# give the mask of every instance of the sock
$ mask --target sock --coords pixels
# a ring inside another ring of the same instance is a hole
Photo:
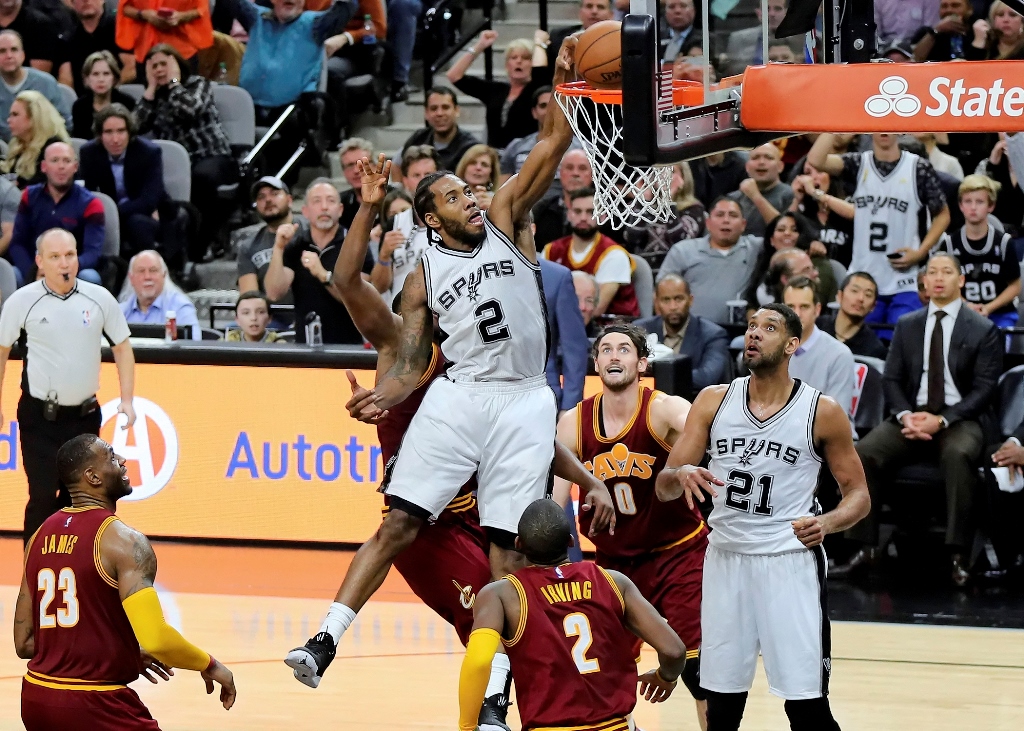
[[[489,679],[484,696],[486,699],[496,695],[504,694],[506,687],[506,682],[510,669],[510,663],[507,655],[503,654],[496,654],[493,659]]]
[[[333,602],[330,607],[326,617],[320,628],[319,632],[325,632],[331,635],[336,647],[342,636],[356,618],[356,612],[345,605],[337,602]]]

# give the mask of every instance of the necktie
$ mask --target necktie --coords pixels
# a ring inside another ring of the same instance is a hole
[[[938,310],[935,314],[935,322],[930,342],[928,374],[927,401],[926,410],[932,413],[938,413],[945,407],[945,388],[944,379],[945,363],[943,351],[943,332],[941,322],[946,315],[944,311]]]

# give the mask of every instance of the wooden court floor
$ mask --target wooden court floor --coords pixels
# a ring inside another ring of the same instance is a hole
[[[142,680],[133,684],[166,731],[229,729],[253,731],[290,728],[297,722],[310,722],[310,727],[360,731],[370,728],[407,729],[456,729],[457,682],[462,650],[452,630],[417,601],[393,572],[378,598],[369,604],[343,641],[338,657],[317,691],[296,683],[281,660],[287,651],[315,631],[350,558],[344,552],[219,548],[156,544],[159,561],[158,585],[167,617],[193,641],[212,652],[234,670],[239,693],[235,708],[226,713],[205,693],[196,673],[181,671],[172,681],[154,687]],[[834,623],[832,705],[843,730],[906,731],[910,729],[1014,731],[1024,728],[1024,631],[864,623]],[[0,540],[0,624],[5,638],[0,646],[0,730],[21,729],[19,705],[20,679],[26,664],[14,656],[10,635],[21,562],[19,541]],[[683,689],[658,707],[639,702],[634,718],[644,731],[690,731],[697,728],[690,699]],[[781,701],[770,695],[760,672],[748,704],[743,728],[753,731],[783,731],[788,728]],[[648,649],[641,667],[654,667],[655,657]],[[513,709],[513,728],[519,728]]]

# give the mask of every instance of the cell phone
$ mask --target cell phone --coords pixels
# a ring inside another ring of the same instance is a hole
[[[887,253],[886,256],[887,259],[893,260],[901,258],[903,255],[902,253],[894,252],[890,253]]]

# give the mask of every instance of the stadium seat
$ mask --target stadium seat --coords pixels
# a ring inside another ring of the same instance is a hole
[[[82,138],[76,137],[72,137],[71,142],[72,146],[76,153],[76,155],[80,153],[81,147],[89,141]]]
[[[58,87],[67,104],[69,109],[74,105],[78,98],[78,96],[74,89],[63,84],[58,84]]]
[[[649,317],[653,315],[654,279],[653,273],[649,263],[643,258],[634,254],[630,254],[634,266],[631,281],[640,307],[640,317]]]
[[[134,98],[137,103],[142,97],[145,91],[145,86],[141,84],[133,83],[125,84],[116,87],[123,93]]]
[[[860,393],[854,403],[854,425],[858,435],[862,437],[882,422],[885,417],[885,407],[882,372],[874,365],[866,361],[874,361],[879,359],[854,356],[857,376],[863,371],[863,380]]]
[[[164,183],[166,192],[171,199],[178,202],[189,203],[191,194],[191,166],[189,154],[185,148],[177,142],[168,140],[152,140],[162,149]]]
[[[1024,364],[1013,368],[1002,374],[999,380],[998,385],[999,422],[1001,435],[1006,437],[1013,433],[1024,420]]]
[[[205,341],[218,341],[223,339],[223,335],[220,330],[206,327],[201,327],[201,339]]]
[[[120,232],[118,208],[114,200],[101,192],[92,193],[103,203],[105,221],[103,250],[101,254],[105,257],[117,257],[120,253]]]
[[[0,258],[0,308],[2,308],[3,304],[7,299],[17,288],[14,267],[7,259]]]
[[[212,86],[213,100],[234,156],[240,160],[253,149],[256,139],[256,129],[255,108],[252,98],[246,90],[239,87],[221,84],[216,84]],[[238,198],[241,182],[248,183],[247,177],[248,165],[240,163],[239,182],[218,186],[218,198],[227,201],[232,201]],[[247,191],[249,186],[244,184],[243,190]]]

